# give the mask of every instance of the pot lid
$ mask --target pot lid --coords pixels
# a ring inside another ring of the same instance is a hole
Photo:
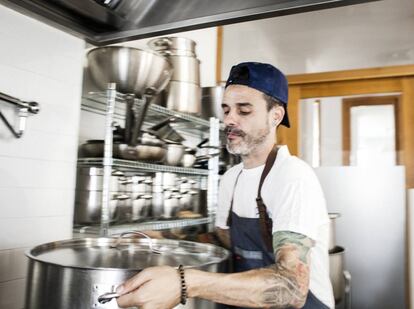
[[[181,265],[192,268],[197,268],[207,265],[219,263],[228,258],[229,254],[227,250],[214,245],[185,241],[149,239],[125,238],[120,239],[114,238],[83,238],[81,239],[74,239],[44,244],[29,250],[26,254],[29,258],[41,262],[66,267],[86,269],[115,269],[136,270],[138,271],[151,266],[168,266],[177,267]]]

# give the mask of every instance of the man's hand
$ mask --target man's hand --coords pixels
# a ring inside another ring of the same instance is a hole
[[[179,304],[181,295],[180,278],[177,269],[167,266],[162,266],[158,267],[151,267],[145,269],[135,276],[126,281],[122,286],[118,287],[117,292],[122,295],[117,300],[119,307],[123,308],[136,306],[142,309],[165,309],[172,308],[178,304]]]

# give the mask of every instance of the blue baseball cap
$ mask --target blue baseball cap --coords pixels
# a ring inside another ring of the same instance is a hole
[[[245,85],[260,91],[282,103],[285,110],[285,115],[281,122],[281,124],[289,128],[290,126],[287,110],[288,96],[288,83],[284,74],[279,70],[270,64],[255,62],[243,62],[232,67],[228,78],[225,87],[234,84]]]

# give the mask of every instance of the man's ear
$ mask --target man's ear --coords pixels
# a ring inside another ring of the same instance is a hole
[[[276,127],[282,122],[285,112],[284,108],[281,106],[278,105],[274,107],[272,111],[272,117],[273,115],[272,124],[275,128]]]

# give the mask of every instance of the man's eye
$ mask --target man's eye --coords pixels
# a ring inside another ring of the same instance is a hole
[[[250,111],[244,111],[240,110],[239,113],[242,115],[247,115],[251,113]]]
[[[224,116],[225,115],[228,115],[230,113],[228,112],[230,111],[227,110],[223,111]]]

